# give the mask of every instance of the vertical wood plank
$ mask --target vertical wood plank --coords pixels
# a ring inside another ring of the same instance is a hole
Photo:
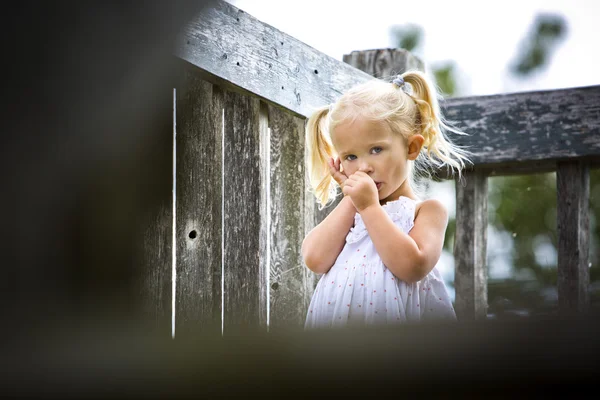
[[[558,293],[559,313],[564,314],[573,314],[587,312],[589,305],[589,240],[590,236],[589,227],[589,166],[581,161],[557,162],[557,222],[558,244]]]
[[[305,170],[304,165],[304,128],[305,120],[294,116],[274,107],[269,107],[269,114],[271,137],[270,167],[271,179],[270,189],[271,203],[270,299],[270,329],[291,329],[303,327],[306,316],[306,312],[314,287],[314,275],[303,263],[301,255],[301,246],[305,233],[304,218],[305,214],[304,205],[305,198],[304,187]]]
[[[176,269],[177,273],[176,298],[176,336],[203,331],[221,332],[221,231],[222,143],[223,93],[219,88],[199,78],[194,70],[187,68],[178,92],[176,150]]]
[[[262,328],[269,325],[269,285],[268,283],[270,271],[270,244],[272,239],[270,229],[270,204],[271,200],[269,195],[270,173],[269,169],[270,159],[270,147],[269,116],[268,105],[261,101],[259,112],[259,140],[260,162],[260,223],[259,248],[259,323]]]
[[[261,292],[265,291],[265,282],[260,279],[265,274],[260,272],[261,194],[261,165],[265,165],[260,159],[260,103],[258,99],[232,92],[226,92],[225,98],[224,186],[223,198],[224,204],[224,253],[223,257],[224,271],[224,310],[223,333],[227,334],[228,329],[253,328],[259,327],[261,308]]]
[[[472,171],[465,171],[463,178],[464,182],[456,181],[456,228],[454,246],[455,268],[455,301],[457,317],[461,320],[481,319],[487,316],[487,274],[486,257],[487,235],[487,176],[484,171],[476,170]]]

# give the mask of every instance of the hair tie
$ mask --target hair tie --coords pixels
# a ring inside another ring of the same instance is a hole
[[[393,83],[399,87],[403,87],[405,83],[404,79],[400,76],[398,76],[393,80],[392,84]]]
[[[399,88],[403,90],[404,92],[408,94],[405,82],[405,80],[399,75],[391,82]]]

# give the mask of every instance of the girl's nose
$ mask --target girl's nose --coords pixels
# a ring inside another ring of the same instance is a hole
[[[359,170],[365,172],[365,173],[369,173],[373,171],[372,166],[369,164],[365,162],[363,163],[361,163],[359,167]]]

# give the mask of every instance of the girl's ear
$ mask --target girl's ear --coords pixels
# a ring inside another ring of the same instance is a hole
[[[408,138],[407,143],[407,152],[408,152],[407,156],[409,160],[415,160],[418,156],[422,148],[424,141],[424,137],[419,134],[415,134]]]

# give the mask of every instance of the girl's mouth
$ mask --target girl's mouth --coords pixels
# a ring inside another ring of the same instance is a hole
[[[381,189],[382,183],[380,182],[376,182],[375,181],[376,185],[378,191]]]

